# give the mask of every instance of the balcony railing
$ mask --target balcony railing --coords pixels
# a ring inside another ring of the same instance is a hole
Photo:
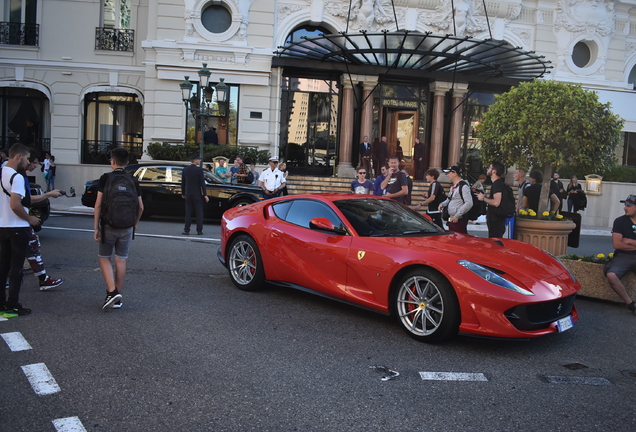
[[[11,45],[34,46],[38,46],[39,42],[39,24],[30,24],[10,22],[0,22],[0,45]]]
[[[95,50],[104,50],[115,51],[130,52],[134,52],[134,30],[127,29],[101,28],[97,27],[96,30],[96,35]]]
[[[131,161],[141,158],[143,150],[143,142],[104,141],[94,140],[82,140],[82,164],[110,164],[110,151],[115,148],[121,147],[126,148],[129,152]]]

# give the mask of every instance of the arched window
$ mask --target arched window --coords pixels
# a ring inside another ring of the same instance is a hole
[[[286,44],[294,42],[300,42],[302,37],[311,37],[318,36],[321,34],[331,34],[332,32],[323,27],[306,25],[295,29],[289,34],[285,42]]]
[[[636,89],[636,66],[634,66],[631,70],[628,79],[628,83],[631,84],[632,84],[633,88]]]

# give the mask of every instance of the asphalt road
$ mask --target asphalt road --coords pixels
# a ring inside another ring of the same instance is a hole
[[[33,309],[32,315],[0,321],[0,373],[4,381],[0,398],[0,431],[69,431],[79,424],[87,430],[120,431],[390,431],[413,430],[442,431],[633,431],[636,390],[636,317],[619,305],[583,299],[576,301],[582,317],[577,325],[564,333],[526,342],[496,341],[462,337],[441,345],[427,345],[412,340],[390,318],[299,292],[274,287],[258,293],[245,293],[235,288],[217,258],[219,225],[206,224],[203,236],[182,237],[180,220],[142,221],[132,246],[122,310],[101,311],[105,288],[97,262],[97,245],[92,238],[92,220],[89,216],[53,215],[41,233],[44,260],[51,276],[67,278],[60,288],[40,293],[35,276],[27,273],[21,297],[24,305]],[[24,368],[42,381],[39,386],[28,381]],[[11,350],[22,344],[17,332],[31,349]]]

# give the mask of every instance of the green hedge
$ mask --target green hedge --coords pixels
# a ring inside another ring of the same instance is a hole
[[[589,173],[584,173],[574,172],[570,170],[563,169],[558,171],[563,181],[569,180],[573,174],[581,181],[585,181],[585,175],[592,174],[597,174],[602,176],[604,181],[636,183],[636,167],[630,166],[617,165],[605,172]]]
[[[260,150],[256,147],[239,146],[229,145],[206,145],[204,148],[204,161],[210,161],[217,156],[225,156],[232,162],[237,155],[242,155],[245,162],[248,163],[267,164],[270,157],[269,151],[265,150]],[[199,153],[200,149],[199,144],[188,143],[182,144],[177,144],[153,142],[148,145],[147,152],[154,159],[159,160],[182,161],[188,161],[192,154]]]

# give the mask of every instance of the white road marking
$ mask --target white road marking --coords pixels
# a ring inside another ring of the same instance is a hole
[[[186,235],[175,235],[177,236],[164,235],[146,234],[135,232],[135,236],[157,238],[175,239],[186,240],[206,241],[215,242],[220,242],[222,239],[212,238],[207,238],[196,235],[184,236]],[[91,229],[82,229],[72,228],[56,227],[44,226],[41,228],[45,229],[60,230],[70,231],[87,232],[92,233],[95,231]]]
[[[6,333],[0,334],[12,352],[32,349],[30,345],[22,335],[20,332],[14,332],[10,333]]]
[[[8,321],[8,319],[3,316],[0,316],[0,321]]]
[[[50,372],[44,363],[40,363],[23,366],[21,367],[25,374],[36,394],[41,395],[46,395],[60,392],[61,390]]]
[[[484,374],[480,373],[468,373],[446,372],[419,372],[422,380],[450,381],[488,381]]]
[[[611,385],[610,381],[604,378],[598,377],[590,377],[568,376],[545,376],[547,382],[553,384],[564,384],[587,385]]]
[[[86,432],[86,430],[81,422],[78,417],[67,417],[69,418],[64,418],[53,420],[52,422],[57,432]]]

